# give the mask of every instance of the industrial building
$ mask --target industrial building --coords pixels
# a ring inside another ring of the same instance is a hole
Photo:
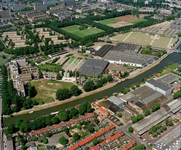
[[[144,87],[141,87],[125,95],[120,97],[123,101],[128,101],[128,104],[138,111],[140,112],[144,112],[146,109],[150,108],[156,103],[161,101],[166,97],[162,96],[164,95],[160,93],[156,91],[155,91],[147,86],[142,86]]]
[[[178,80],[179,80],[179,76],[172,73],[169,73],[165,75],[158,79],[158,81],[160,81],[168,85]]]
[[[153,89],[154,90],[159,92],[166,96],[170,95],[172,91],[172,88],[168,86],[162,82],[158,80],[150,79],[151,80],[147,80],[145,84],[147,86]]]
[[[64,50],[60,51],[47,55],[51,58],[64,54],[69,52],[65,50]]]
[[[122,100],[115,96],[111,96],[111,97],[107,99],[112,102],[116,105],[118,106],[122,106],[123,107],[125,103],[126,102]]]
[[[93,69],[94,71],[94,75],[96,76],[100,76],[107,66],[109,62],[107,61],[101,60],[91,59],[87,59],[86,61],[81,67],[78,71],[79,73],[87,75],[93,76]]]
[[[112,50],[108,52],[103,58],[105,60],[109,61],[111,63],[120,64],[124,64],[122,65],[126,64],[132,66],[140,67],[144,67],[146,64],[150,63],[155,59],[157,58],[154,56],[142,54],[137,54],[137,52],[129,50],[121,51]]]
[[[173,29],[181,30],[181,18],[178,19],[174,21],[174,22],[170,24],[170,28]]]

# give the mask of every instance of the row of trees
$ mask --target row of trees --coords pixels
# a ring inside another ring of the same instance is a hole
[[[84,115],[85,113],[89,113],[93,111],[91,107],[91,104],[86,101],[84,103],[80,105],[79,109],[73,108],[69,109],[71,110],[63,111],[59,111],[58,116],[53,116],[49,115],[45,117],[35,118],[30,122],[29,120],[25,121],[22,120],[24,119],[18,118],[16,121],[16,127],[15,125],[11,123],[9,124],[7,129],[7,133],[10,134],[14,133],[19,130],[24,133],[26,132],[30,132],[32,130],[37,130],[45,127],[49,125],[61,123],[59,122],[64,121],[69,121],[67,120],[78,118],[79,115]],[[84,120],[83,122],[85,122]]]
[[[73,85],[70,89],[70,90],[66,88],[62,89],[62,88],[57,90],[56,95],[56,99],[61,100],[63,100],[71,97],[71,95],[77,96],[81,94],[83,92],[75,85]]]
[[[133,123],[135,123],[140,120],[143,119],[143,115],[142,114],[138,114],[138,115],[133,117],[132,120]]]

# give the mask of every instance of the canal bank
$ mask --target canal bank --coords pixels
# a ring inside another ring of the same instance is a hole
[[[68,102],[55,106],[51,107],[47,107],[46,109],[39,110],[34,112],[31,114],[24,114],[12,117],[13,118],[7,118],[4,122],[4,124],[5,126],[10,123],[15,123],[17,118],[21,118],[24,120],[30,120],[34,118],[34,117],[38,117],[46,115],[52,113],[50,112],[55,112],[61,110],[63,110],[67,108],[72,107],[79,104],[84,102],[85,101],[93,102],[94,101],[97,99],[100,99],[104,97],[105,96],[111,96],[112,94],[113,93],[122,91],[125,88],[123,87],[128,87],[135,83],[140,82],[142,78],[148,78],[151,74],[155,74],[159,72],[160,70],[165,68],[171,60],[173,63],[177,63],[181,61],[181,54],[175,53],[173,53],[169,55],[166,58],[156,65],[148,70],[144,71],[146,72],[140,72],[142,73],[129,80],[127,80],[118,84],[114,86],[99,92],[100,91],[95,91],[96,93],[91,94],[75,100]]]

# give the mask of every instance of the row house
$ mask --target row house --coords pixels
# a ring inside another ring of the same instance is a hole
[[[135,142],[135,140],[131,140],[130,143],[126,144],[125,146],[120,149],[121,150],[129,150],[134,146]]]
[[[116,126],[112,125],[95,134],[83,140],[77,144],[76,144],[73,146],[67,149],[68,150],[72,150],[81,149],[82,147],[83,146],[90,143],[91,142],[95,139],[96,139],[101,136],[108,132],[109,131],[113,130],[115,127]]]
[[[89,120],[93,118],[95,114],[94,113],[90,113],[83,116],[80,116],[79,118],[71,120],[67,122],[65,122],[55,125],[49,126],[45,128],[34,131],[29,132],[28,135],[31,136],[40,136],[44,134],[49,131],[50,132],[54,132],[62,130],[66,127],[70,128],[72,126],[78,125],[80,121],[86,120],[85,121]]]
[[[112,136],[107,138],[107,139],[97,145],[90,148],[90,150],[98,150],[105,147],[105,146],[109,144],[120,137],[124,135],[125,134],[121,131],[117,133],[114,133],[116,134]]]

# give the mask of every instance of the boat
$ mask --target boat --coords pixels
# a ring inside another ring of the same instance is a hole
[[[53,115],[58,114],[58,110],[57,112],[53,112],[49,115]]]
[[[29,114],[33,113],[35,111],[30,111]]]

